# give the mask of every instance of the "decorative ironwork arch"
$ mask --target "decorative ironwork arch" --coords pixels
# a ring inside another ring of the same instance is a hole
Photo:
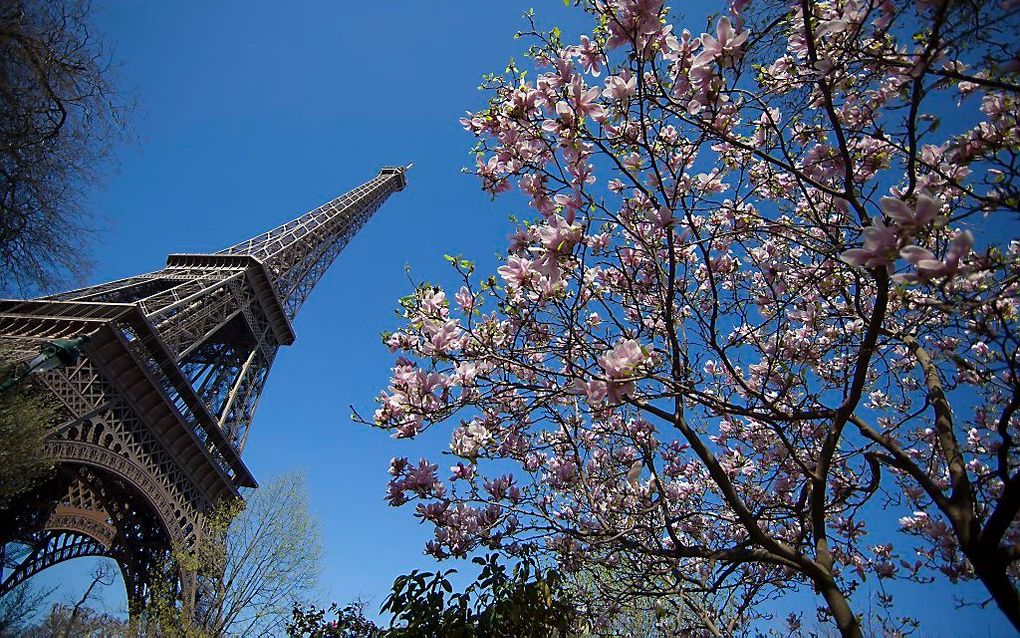
[[[0,584],[0,596],[4,595],[34,575],[48,568],[71,559],[88,556],[109,556],[107,549],[99,542],[87,535],[69,531],[48,530],[41,533],[38,538],[32,541],[29,553]]]
[[[112,558],[120,567],[132,609],[145,603],[149,578],[162,562],[169,558],[168,549],[172,545],[167,530],[161,523],[145,494],[124,479],[99,466],[79,465],[72,472],[66,462],[59,475],[50,481],[50,492],[57,490],[64,492],[36,531],[21,530],[10,539],[28,547],[28,553],[0,583],[0,595],[5,594],[38,572],[65,561],[86,556],[98,556]],[[179,574],[180,583],[188,582],[187,574]]]

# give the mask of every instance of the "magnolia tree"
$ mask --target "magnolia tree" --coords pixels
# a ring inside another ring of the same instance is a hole
[[[449,293],[425,284],[401,302],[404,325],[385,340],[399,357],[373,421],[402,438],[439,425],[449,428],[455,464],[393,459],[388,499],[393,506],[416,501],[416,515],[436,528],[427,550],[436,556],[463,555],[479,547],[546,552],[564,568],[638,576],[671,586],[641,589],[641,578],[625,579],[639,593],[694,600],[703,631],[721,635],[754,619],[755,601],[807,584],[824,600],[820,610],[848,637],[862,634],[852,595],[864,579],[978,581],[1008,620],[1020,629],[1020,524],[1018,323],[1020,242],[1011,240],[1020,210],[1018,95],[1020,4],[1016,1],[740,0],[688,32],[661,0],[582,1],[594,28],[575,40],[531,26],[528,70],[514,64],[486,81],[489,105],[462,121],[478,139],[476,173],[492,195],[518,188],[534,211],[519,225],[497,274],[477,277],[471,262],[453,260],[463,285]]]

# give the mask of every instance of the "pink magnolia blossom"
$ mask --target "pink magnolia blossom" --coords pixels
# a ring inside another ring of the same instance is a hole
[[[739,60],[742,54],[742,48],[748,37],[748,32],[744,31],[738,34],[734,31],[728,17],[724,16],[719,19],[717,26],[716,37],[706,34],[701,35],[702,52],[695,57],[692,63],[693,67],[705,66],[716,61],[723,67],[731,67]]]
[[[943,260],[939,260],[930,250],[914,245],[906,246],[900,251],[900,255],[909,263],[916,268],[916,275],[897,276],[899,280],[904,281],[924,280],[955,275],[960,269],[960,261],[969,255],[974,244],[973,236],[970,231],[963,231],[956,234],[949,247]]]
[[[864,243],[863,248],[847,249],[840,254],[840,259],[853,266],[862,266],[868,268],[877,268],[882,267],[890,269],[897,256],[899,248],[899,237],[895,229],[884,224],[881,219],[873,218],[872,225],[863,229]]]
[[[580,224],[571,224],[559,215],[553,215],[543,224],[536,229],[541,246],[533,249],[538,255],[534,262],[533,267],[554,282],[559,280],[561,271],[559,261],[562,256],[570,254],[574,245],[581,239],[582,231]]]
[[[598,363],[605,372],[606,376],[609,380],[607,395],[610,401],[619,401],[634,388],[632,377],[637,373],[638,369],[648,358],[648,352],[635,339],[628,339],[620,342],[605,354],[598,358]]]
[[[605,79],[605,88],[602,93],[605,97],[616,100],[624,100],[633,95],[636,91],[637,84],[636,77],[632,76],[627,72],[618,76],[610,76]]]
[[[610,36],[605,47],[609,49],[615,49],[632,41],[642,51],[653,35],[658,33],[662,28],[658,19],[664,0],[615,0],[608,3]]]
[[[510,255],[507,260],[507,264],[498,269],[498,273],[508,284],[519,288],[525,284],[532,272],[532,261],[527,259],[521,258],[515,255]]]
[[[596,87],[585,87],[580,75],[575,75],[571,81],[569,94],[570,98],[570,105],[574,110],[578,117],[590,117],[596,121],[602,121],[606,119],[608,114],[603,106],[597,102],[601,91]]]
[[[452,452],[458,456],[469,458],[477,457],[482,450],[492,439],[492,435],[478,419],[463,424],[454,432],[450,446]]]
[[[462,311],[466,312],[470,312],[476,307],[476,299],[467,286],[462,286],[454,297]]]
[[[578,57],[582,68],[588,73],[594,76],[598,76],[600,74],[604,58],[594,42],[585,35],[580,36],[580,44],[572,49],[572,54]]]
[[[924,193],[917,195],[917,205],[912,210],[903,200],[887,197],[881,198],[880,205],[883,213],[895,222],[903,226],[921,227],[933,222],[938,217],[941,207],[938,201]]]

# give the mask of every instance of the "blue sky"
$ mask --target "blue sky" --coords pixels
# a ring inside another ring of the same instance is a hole
[[[480,108],[484,98],[476,89],[483,73],[501,70],[510,56],[520,57],[525,45],[512,39],[528,6],[535,6],[543,23],[575,35],[587,20],[558,0],[331,2],[138,2],[97,0],[97,25],[113,47],[123,85],[134,88],[141,107],[134,120],[140,143],[120,149],[121,170],[95,192],[94,203],[103,216],[92,283],[161,268],[167,253],[215,251],[298,215],[374,176],[381,165],[415,162],[407,190],[393,196],[340,257],[306,303],[295,323],[298,340],[278,356],[249,439],[244,459],[263,483],[281,471],[306,470],[312,505],[323,521],[326,555],[323,599],[345,602],[361,594],[381,603],[395,575],[433,565],[421,552],[432,531],[417,524],[409,509],[390,509],[383,501],[389,458],[445,448],[442,431],[412,443],[392,441],[385,433],[350,423],[348,404],[370,415],[374,396],[385,386],[392,359],[380,342],[379,333],[396,327],[395,300],[410,291],[404,266],[410,263],[415,279],[441,281],[449,276],[443,253],[464,254],[488,271],[510,228],[507,215],[525,212],[516,199],[489,200],[472,177],[460,174],[474,140],[457,123],[464,110]],[[954,611],[950,590],[941,584],[927,587],[923,598],[932,608],[930,635],[998,635],[1008,631],[995,610]],[[80,559],[51,570],[36,580],[65,585],[57,597],[77,595],[89,561]],[[705,14],[722,7],[687,4],[691,31],[699,31]],[[776,609],[803,608],[810,617],[815,603],[810,597],[796,597]],[[124,604],[120,585],[109,590],[105,603],[114,611]],[[917,597],[899,601],[916,612],[926,604]]]

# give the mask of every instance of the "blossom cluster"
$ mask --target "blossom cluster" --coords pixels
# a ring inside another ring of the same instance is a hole
[[[623,569],[619,556],[665,582],[680,573],[700,573],[719,595],[758,596],[806,580],[824,593],[839,629],[853,636],[855,618],[840,604],[867,574],[925,582],[933,573],[954,579],[1017,579],[1020,531],[1010,490],[1020,489],[1020,378],[1020,241],[1016,241],[1020,133],[1016,11],[1006,3],[973,6],[933,1],[902,5],[882,0],[735,3],[703,34],[681,29],[662,0],[600,0],[581,3],[593,18],[593,30],[573,44],[531,25],[530,70],[512,65],[487,81],[490,103],[460,121],[478,141],[475,172],[488,193],[518,193],[535,213],[513,230],[502,264],[490,278],[476,279],[473,265],[454,260],[457,291],[452,306],[441,289],[424,284],[402,302],[403,326],[385,340],[398,359],[373,421],[402,438],[451,422],[449,454],[458,459],[445,486],[428,460],[391,470],[390,503],[418,500],[417,514],[437,531],[430,553],[462,556],[477,547],[548,552],[567,568]],[[901,533],[888,537],[871,521],[883,513],[901,519]],[[992,25],[979,34],[963,25],[974,23]]]

